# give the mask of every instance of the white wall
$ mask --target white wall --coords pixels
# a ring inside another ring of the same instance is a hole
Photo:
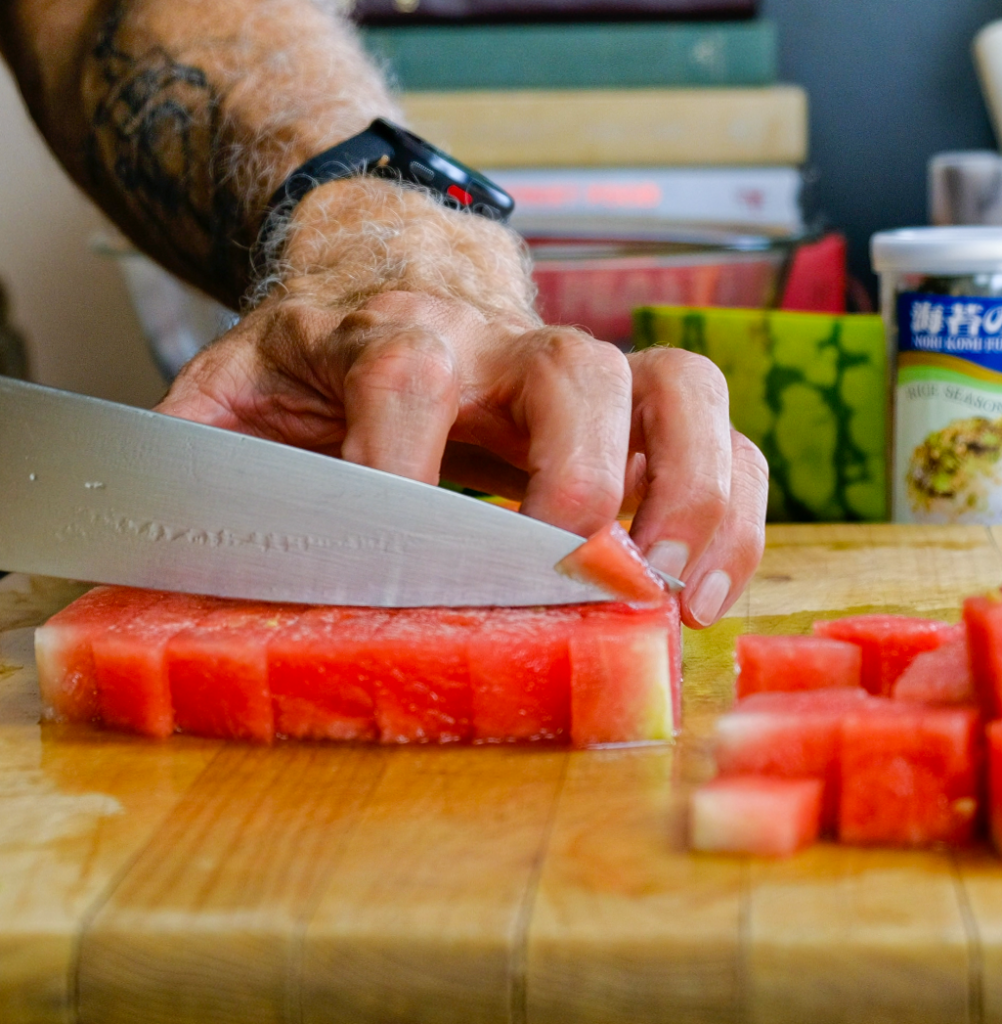
[[[11,301],[11,319],[28,339],[33,378],[44,384],[135,405],[150,407],[166,389],[150,358],[118,269],[111,260],[88,251],[88,239],[106,225],[101,215],[62,171],[30,120],[7,67],[0,62],[0,275]]]

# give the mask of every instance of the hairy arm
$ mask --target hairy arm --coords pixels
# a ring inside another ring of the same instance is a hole
[[[235,308],[252,284],[250,257],[267,201],[289,173],[308,158],[363,129],[375,116],[401,117],[379,73],[365,57],[349,24],[333,9],[308,0],[12,0],[0,11],[0,40],[34,117],[57,155],[76,180],[141,248],[179,275]],[[403,196],[383,183],[352,183],[323,191],[323,202],[311,201],[317,227],[430,217],[451,243],[462,241],[467,223],[447,216],[424,196]],[[352,253],[342,274],[347,305],[362,291],[375,292],[388,283],[391,256],[372,239],[365,251]],[[515,242],[496,232],[511,261],[511,281],[525,307],[531,300],[517,278],[523,274]],[[295,222],[302,236],[312,220],[302,215]],[[315,257],[316,238],[304,258]]]
[[[321,0],[5,0],[0,5],[0,42],[37,123],[69,172],[135,242],[174,272],[245,314],[239,325],[187,365],[159,408],[164,412],[293,444],[431,483],[442,473],[459,483],[519,498],[524,512],[587,536],[617,514],[625,502],[636,507],[633,537],[659,568],[687,581],[682,613],[690,625],[709,625],[734,602],[762,554],[767,473],[760,452],[729,427],[727,389],[719,372],[703,358],[671,349],[628,356],[572,327],[544,327],[533,308],[534,291],[524,245],[510,230],[472,214],[447,209],[422,191],[370,177],[331,182],[312,190],[275,235],[268,273],[254,281],[250,258],[269,198],[291,171],[317,153],[357,133],[378,115],[400,120],[392,98],[344,19]]]

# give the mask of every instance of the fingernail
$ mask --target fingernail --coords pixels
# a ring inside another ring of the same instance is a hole
[[[688,561],[689,553],[687,545],[681,542],[667,541],[661,541],[654,544],[647,553],[647,558],[652,567],[661,572],[679,579]]]
[[[707,574],[699,584],[689,606],[690,612],[695,620],[703,626],[709,626],[716,621],[732,586],[731,579],[726,572],[718,570]]]

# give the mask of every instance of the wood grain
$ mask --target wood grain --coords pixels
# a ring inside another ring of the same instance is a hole
[[[972,952],[955,878],[948,857],[927,852],[876,850],[820,845],[788,861],[751,860],[749,864],[749,904],[746,935],[748,1020],[757,1024],[959,1024],[970,1021]]]
[[[1002,863],[985,849],[958,855],[817,846],[783,862],[692,855],[685,850],[685,799],[690,787],[713,774],[712,723],[733,699],[733,641],[741,630],[803,632],[819,616],[885,608],[957,619],[962,598],[1002,581],[1001,532],[981,528],[797,527],[772,527],[762,569],[728,617],[713,630],[686,634],[685,730],[677,746],[579,752],[485,748],[368,749],[304,744],[256,748],[177,737],[160,744],[85,728],[41,726],[29,628],[79,589],[15,578],[0,581],[0,1023],[159,1024],[329,1024],[512,1022],[518,1024],[885,1022],[1002,1022]]]
[[[0,1021],[36,1024],[74,1021],[74,956],[83,922],[90,911],[119,880],[153,831],[166,819],[216,751],[216,743],[186,740],[168,747],[78,728],[40,727],[37,682],[32,663],[32,630],[0,634],[0,657],[5,664],[26,666],[0,679]]]
[[[528,936],[528,1024],[556,1024],[640,1022],[684,1024],[724,1024],[738,1019],[740,1000],[740,935],[743,865],[739,858],[694,857],[685,852],[685,820],[674,784],[675,755],[673,750],[640,748],[573,754],[561,797]]]
[[[305,935],[303,1023],[383,1024],[387,1021],[483,1024],[523,1019],[525,998],[522,938],[538,865],[544,855],[555,802],[567,758],[567,753],[484,747],[477,749],[395,751]]]

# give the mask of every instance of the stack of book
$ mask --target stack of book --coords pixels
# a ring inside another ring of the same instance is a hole
[[[399,89],[411,128],[462,161],[484,170],[517,200],[512,222],[534,249],[541,313],[551,322],[578,324],[613,342],[629,342],[632,307],[661,303],[760,307],[779,304],[839,310],[845,288],[839,277],[840,241],[790,257],[807,234],[802,203],[808,120],[806,95],[799,87],[776,83],[776,27],[756,14],[757,0],[355,0],[352,10],[366,45]],[[828,268],[821,276],[808,265],[812,259]]]

